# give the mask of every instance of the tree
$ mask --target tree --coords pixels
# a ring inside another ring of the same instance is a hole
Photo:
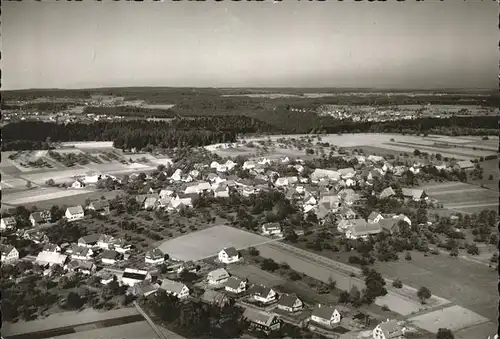
[[[258,250],[254,247],[249,247],[249,249],[248,250],[250,255],[253,256],[258,256],[260,254],[259,250]]]
[[[424,304],[426,300],[430,298],[432,295],[430,291],[427,287],[422,287],[418,290],[417,295],[419,299],[420,299],[422,304]]]
[[[439,328],[436,337],[436,339],[454,339],[454,336],[451,330],[446,328]]]
[[[493,180],[493,176],[491,173],[488,177],[488,180]]]
[[[26,187],[29,188],[33,187],[32,186],[32,185],[31,181],[27,181],[26,183]]]
[[[55,181],[53,179],[49,179],[44,183],[47,183],[45,184],[49,186],[53,186],[55,185]]]
[[[409,252],[407,252],[405,256],[405,260],[409,261],[412,260],[411,253]]]
[[[397,279],[393,281],[392,286],[396,288],[402,288],[403,286],[403,285],[400,279]]]
[[[79,309],[84,305],[84,301],[78,294],[74,292],[70,292],[67,297],[65,305],[65,308],[75,310],[75,309]]]
[[[384,287],[386,283],[384,279],[381,274],[376,271],[371,269],[369,273],[365,278],[366,292],[364,296],[365,302],[371,304],[377,297],[386,295],[388,290]]]
[[[271,259],[264,259],[261,264],[261,269],[265,270],[266,271],[274,271],[278,269],[279,268],[279,264],[278,264]]]

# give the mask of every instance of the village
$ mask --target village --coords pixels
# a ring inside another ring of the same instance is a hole
[[[7,240],[2,243],[2,264],[15,264],[20,260],[30,261],[43,268],[43,276],[54,278],[63,275],[81,274],[96,277],[103,286],[113,282],[125,287],[127,294],[136,297],[149,297],[161,290],[182,300],[196,298],[211,304],[224,305],[232,300],[246,309],[244,315],[256,329],[269,333],[278,329],[284,322],[310,329],[327,337],[338,338],[343,333],[355,330],[363,330],[374,339],[404,338],[408,328],[401,322],[391,318],[369,326],[366,322],[349,326],[344,319],[345,312],[352,313],[348,306],[323,304],[308,305],[310,312],[304,312],[305,302],[295,295],[279,293],[269,286],[251,283],[243,276],[232,275],[230,267],[247,260],[249,246],[243,247],[227,244],[207,255],[214,260],[185,260],[169,251],[168,243],[140,252],[133,242],[107,234],[92,233],[82,236],[74,243],[51,243],[44,231],[59,223],[92,222],[94,218],[105,219],[114,212],[108,199],[90,201],[85,205],[68,206],[56,216],[49,210],[32,210],[28,217],[29,225],[19,225],[19,215],[2,217],[0,226],[3,233],[37,244],[42,251],[21,257],[21,249],[10,245]],[[347,166],[328,165],[312,170],[305,160],[283,157],[276,159],[261,158],[253,160],[231,159],[196,164],[191,168],[177,168],[175,163],[166,167],[161,164],[153,174],[135,173],[125,179],[103,173],[92,173],[78,178],[71,184],[71,188],[78,189],[106,182],[105,186],[120,186],[130,182],[138,181],[149,190],[132,196],[140,211],[163,211],[170,214],[184,213],[188,210],[196,210],[197,201],[206,197],[217,200],[232,199],[236,196],[250,198],[262,192],[278,192],[300,209],[305,219],[314,220],[317,230],[332,229],[345,239],[356,241],[365,241],[381,233],[393,234],[412,227],[427,227],[433,224],[426,219],[417,225],[406,214],[382,213],[373,209],[364,218],[359,212],[370,198],[365,191],[381,200],[395,199],[413,208],[424,211],[439,206],[439,201],[428,196],[424,190],[409,184],[407,188],[400,185],[410,176],[430,175],[431,171],[461,173],[474,170],[477,165],[470,161],[460,161],[448,166],[444,161],[429,162],[399,163],[378,155],[342,154],[332,151],[328,157],[331,162]],[[262,222],[253,232],[270,241],[279,241],[293,234],[304,234],[304,229],[285,227],[279,222]],[[394,184],[382,187],[383,178],[392,178]],[[178,277],[194,275],[188,284]]]

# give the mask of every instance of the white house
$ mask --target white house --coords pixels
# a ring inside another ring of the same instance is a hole
[[[381,323],[376,326],[372,332],[373,339],[403,339],[405,330],[394,320],[388,320]]]
[[[277,187],[281,187],[288,186],[289,184],[289,182],[287,178],[285,177],[283,178],[278,178],[275,182],[275,186]]]
[[[278,309],[284,310],[284,311],[292,313],[297,312],[303,309],[303,303],[297,296],[291,295],[282,295],[279,300],[277,304]]]
[[[87,185],[81,180],[78,179],[76,180],[72,183],[71,188],[76,189],[84,188]]]
[[[96,233],[93,233],[82,237],[78,239],[77,244],[78,242],[78,246],[87,247],[91,248],[95,246],[98,246],[99,240],[101,237],[101,235]]]
[[[229,273],[223,268],[219,268],[208,273],[207,277],[208,283],[208,284],[213,285],[219,285],[225,283],[229,278]]]
[[[229,197],[229,189],[227,186],[223,185],[219,185],[214,191],[214,196],[220,198],[225,198]]]
[[[13,217],[5,217],[1,219],[0,224],[0,229],[2,230],[13,229],[16,227],[17,223],[16,219]]]
[[[225,283],[225,289],[228,293],[229,292],[236,294],[239,294],[247,290],[247,282],[236,277],[229,277],[227,281]]]
[[[159,193],[159,197],[163,199],[168,197],[172,197],[174,195],[174,191],[169,189],[162,189]]]
[[[252,161],[245,161],[242,167],[244,169],[242,170],[252,169],[256,167],[256,163]]]
[[[65,217],[66,217],[68,221],[72,221],[79,220],[84,218],[84,211],[81,205],[77,205],[79,206],[68,207],[65,212]]]
[[[333,307],[318,304],[311,314],[311,321],[320,324],[324,326],[331,327],[341,322],[341,315],[338,310]]]
[[[175,171],[170,178],[173,181],[181,181],[182,179],[182,170],[180,169],[176,169]]]
[[[277,295],[277,293],[272,289],[271,288],[260,285],[253,285],[248,291],[249,295],[251,295],[252,299],[253,299],[260,302],[264,304],[268,304],[273,302],[276,301]]]
[[[6,264],[8,263],[12,263],[18,260],[19,258],[19,254],[18,250],[14,247],[10,245],[6,245],[2,244],[0,245],[1,257],[1,262]]]
[[[121,280],[124,285],[133,286],[136,284],[146,280],[150,280],[152,278],[151,277],[150,273],[144,270],[140,270],[128,268],[126,268],[121,278]]]
[[[90,173],[89,175],[85,175],[84,179],[83,177],[83,182],[86,184],[94,184],[101,180],[102,176],[101,174],[97,173]]]
[[[369,223],[379,223],[380,219],[381,220],[385,218],[379,212],[373,211],[372,211],[368,217],[367,220]]]
[[[164,279],[161,284],[160,288],[164,290],[169,294],[176,296],[177,298],[182,299],[187,298],[189,295],[189,291],[188,287],[184,284],[179,282],[167,279]]]
[[[218,253],[218,258],[221,263],[229,264],[231,263],[238,262],[239,260],[239,255],[237,251],[234,247],[228,247],[230,248],[225,248]]]
[[[115,240],[116,239],[112,236],[104,234],[100,235],[99,234],[96,245],[100,248],[104,250],[108,250],[112,247]]]
[[[158,248],[148,251],[145,255],[145,261],[146,263],[156,265],[161,264],[165,262],[165,254]]]
[[[262,234],[265,235],[282,235],[282,232],[281,227],[279,223],[266,223],[262,225]]]

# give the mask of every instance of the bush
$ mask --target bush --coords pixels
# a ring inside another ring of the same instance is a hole
[[[393,281],[392,286],[396,288],[402,288],[403,286],[402,282],[400,281],[402,280],[397,279]]]
[[[302,278],[301,274],[298,273],[294,271],[290,272],[289,276],[290,280],[294,281],[301,280]]]
[[[255,256],[257,256],[261,253],[254,247],[250,247],[248,250],[250,255]]]
[[[409,260],[408,261],[412,260],[411,253],[409,252],[407,252],[405,256],[405,260]]]

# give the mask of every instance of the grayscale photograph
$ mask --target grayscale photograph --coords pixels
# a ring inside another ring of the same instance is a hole
[[[498,339],[499,299],[499,176],[500,41],[498,2],[493,0],[321,1],[290,0],[36,1],[1,1],[1,238],[1,339]]]

